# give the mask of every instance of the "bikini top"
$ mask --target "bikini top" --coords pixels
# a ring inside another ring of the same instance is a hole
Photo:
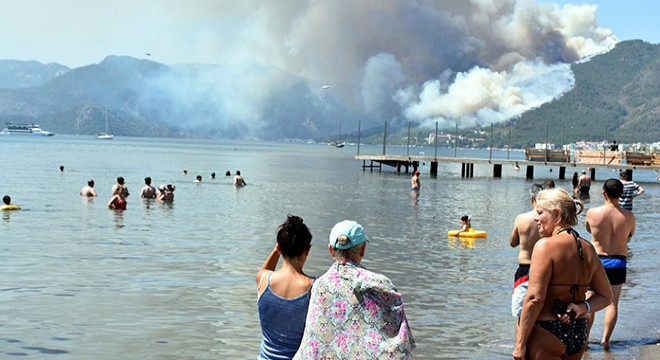
[[[585,260],[583,250],[580,239],[580,236],[578,232],[572,228],[567,228],[560,230],[557,234],[564,232],[566,232],[574,237],[578,250],[578,255],[582,264]],[[570,286],[569,292],[571,293],[573,298],[573,302],[575,302],[575,296],[580,287],[586,287],[590,284],[583,285],[575,284],[549,284],[555,286]]]

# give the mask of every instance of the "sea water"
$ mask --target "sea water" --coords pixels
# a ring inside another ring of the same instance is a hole
[[[516,214],[530,210],[528,190],[533,181],[524,180],[524,173],[505,166],[501,179],[494,179],[488,166],[475,164],[474,179],[460,179],[461,164],[441,164],[436,178],[429,175],[429,164],[421,164],[422,191],[410,192],[410,175],[385,167],[380,171],[363,170],[354,157],[358,147],[350,145],[340,149],[320,144],[297,144],[176,139],[117,138],[108,142],[89,137],[58,135],[52,138],[0,137],[0,194],[9,194],[23,210],[3,213],[0,223],[0,358],[115,359],[256,359],[261,337],[257,312],[255,274],[274,246],[277,227],[290,214],[302,216],[315,237],[305,271],[314,277],[323,274],[332,262],[327,250],[328,232],[337,221],[351,218],[361,223],[370,239],[363,265],[390,277],[401,291],[417,347],[415,359],[510,359],[514,321],[510,313],[510,297],[518,252],[507,243]],[[642,345],[657,342],[660,322],[660,291],[658,238],[660,186],[654,182],[655,173],[635,171],[647,193],[635,200],[637,230],[631,242],[628,279],[621,296],[619,320],[613,336],[613,352],[605,353],[594,343],[585,359],[630,359]],[[173,205],[138,198],[145,176],[151,176],[154,185],[173,183],[176,187]],[[473,227],[488,231],[487,239],[461,240],[447,238],[447,231],[458,228],[462,214],[471,215]],[[118,212],[107,209],[111,188],[118,176],[123,176],[130,193],[127,211]],[[442,148],[437,155],[523,159],[523,153],[515,152]],[[540,167],[535,170],[536,183],[553,178],[559,187],[570,189],[570,169],[566,180],[558,180],[558,169]],[[617,174],[599,169],[586,208],[603,204],[599,190],[604,180]],[[389,147],[387,153],[434,156],[436,149]],[[240,170],[248,185],[236,190],[226,172]],[[98,198],[80,198],[79,191],[93,177]],[[590,340],[596,344],[602,334],[602,316],[599,312]],[[381,154],[383,146],[361,146],[360,154]],[[582,213],[577,230],[588,239]],[[201,184],[192,182],[196,175],[204,176]]]

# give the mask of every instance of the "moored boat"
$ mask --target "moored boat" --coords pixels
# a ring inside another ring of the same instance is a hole
[[[111,134],[104,133],[100,133],[95,135],[96,139],[106,140],[110,140],[114,138],[115,137]]]
[[[114,135],[109,133],[108,130],[108,118],[107,109],[106,107],[105,114],[105,132],[99,133],[95,135],[95,138],[101,140],[112,140],[114,137]]]
[[[39,125],[34,123],[28,124],[16,124],[6,123],[6,127],[0,133],[0,134],[5,135],[23,135],[46,136],[52,136],[56,134],[48,131],[43,130]]]

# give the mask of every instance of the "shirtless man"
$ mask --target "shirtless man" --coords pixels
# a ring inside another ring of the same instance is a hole
[[[246,183],[242,176],[240,171],[236,171],[236,174],[234,178],[234,186],[237,187],[242,187],[246,185]]]
[[[590,176],[585,173],[587,172],[583,170],[582,173],[578,179],[577,190],[578,188],[578,194],[582,197],[588,197],[589,195],[591,180]]]
[[[603,195],[605,199],[605,204],[591,209],[587,212],[585,225],[588,232],[592,233],[592,243],[603,264],[611,285],[613,294],[612,302],[605,310],[604,330],[602,338],[601,345],[607,348],[618,317],[618,304],[622,286],[626,279],[626,260],[628,253],[628,242],[635,232],[635,218],[632,212],[619,207],[619,198],[623,191],[623,184],[617,179],[608,179],[603,186]],[[594,314],[589,314],[587,336],[594,322]]]
[[[421,183],[419,177],[420,173],[417,169],[411,179],[411,189],[417,191],[419,191],[421,188]]]
[[[528,277],[533,247],[540,238],[537,225],[535,221],[536,213],[533,209],[536,196],[543,186],[537,184],[533,184],[530,189],[530,197],[532,210],[518,215],[515,220],[513,230],[509,240],[511,247],[520,246],[518,258],[519,266],[514,277],[514,288],[512,298],[512,315],[517,318],[516,323],[516,334],[524,300],[528,287],[529,276]]]
[[[125,185],[125,181],[124,177],[121,176],[117,178],[117,182],[112,188],[112,193],[113,197],[117,193],[118,189],[121,189],[123,193],[124,197],[128,197],[130,194],[126,186]]]
[[[141,189],[141,198],[153,199],[156,198],[156,189],[151,185],[152,179],[149,177],[145,177],[144,182],[145,182],[145,186]]]
[[[94,189],[94,185],[95,183],[93,179],[89,179],[87,183],[87,186],[83,187],[80,192],[81,197],[82,196],[89,197],[95,197],[98,195],[97,194]]]

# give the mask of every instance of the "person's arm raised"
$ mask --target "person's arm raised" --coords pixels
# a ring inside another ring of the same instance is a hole
[[[276,268],[280,255],[279,247],[276,245],[267,258],[261,267],[258,271],[256,275],[256,281],[258,288],[263,277],[266,273],[274,271]]]

